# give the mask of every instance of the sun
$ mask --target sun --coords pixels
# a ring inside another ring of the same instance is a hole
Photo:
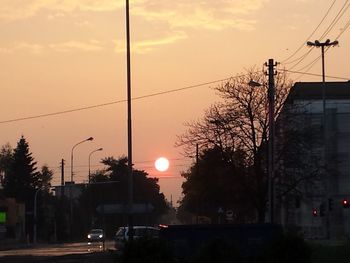
[[[169,163],[168,159],[164,157],[162,157],[158,158],[155,162],[155,167],[158,171],[163,172],[167,171],[167,170],[169,167]]]

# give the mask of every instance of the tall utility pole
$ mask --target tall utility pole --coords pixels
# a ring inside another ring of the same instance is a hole
[[[268,74],[268,95],[267,93],[268,101],[268,125],[269,129],[268,144],[267,169],[268,167],[267,185],[268,191],[267,196],[267,200],[268,222],[274,224],[274,187],[275,161],[274,154],[275,146],[274,148],[275,142],[274,144],[275,136],[275,122],[274,118],[275,118],[274,114],[275,110],[275,84],[274,80],[275,72],[274,70],[277,65],[273,59],[269,59],[267,63],[263,64],[268,68],[267,76]],[[259,87],[264,85],[262,84],[251,80],[248,84],[253,87]]]
[[[323,113],[323,123],[324,139],[325,141],[323,142],[326,142],[326,96],[326,92],[325,73],[325,66],[324,51],[325,47],[328,47],[338,45],[339,41],[335,41],[331,42],[328,38],[325,42],[321,42],[317,40],[315,40],[315,42],[308,41],[307,44],[309,46],[315,47],[319,47],[321,48],[322,64],[322,93]]]
[[[315,42],[308,41],[306,45],[313,47],[321,47],[322,67],[322,95],[323,113],[322,111],[323,119],[323,145],[324,143],[323,151],[323,155],[324,165],[327,179],[327,196],[326,200],[330,200],[330,194],[332,190],[330,186],[331,186],[331,178],[327,171],[328,169],[327,165],[328,163],[328,150],[327,143],[328,139],[327,132],[327,123],[326,100],[326,93],[325,70],[325,60],[324,55],[325,51],[325,47],[329,47],[333,46],[338,45],[339,42],[337,40],[332,42],[328,39],[324,42],[320,42],[319,40],[315,40]],[[330,211],[328,206],[325,207],[327,212],[326,217],[326,234],[327,238],[330,238]]]
[[[128,140],[128,214],[129,240],[133,241],[133,219],[132,215],[133,203],[133,185],[132,162],[132,134],[131,103],[132,96],[131,91],[131,69],[130,46],[130,27],[129,4],[129,0],[126,0],[126,42],[127,48],[126,52],[127,58],[127,112],[128,116],[127,120]]]
[[[269,131],[268,148],[268,200],[269,208],[268,206],[269,214],[269,222],[274,224],[274,183],[273,183],[275,171],[274,151],[275,129],[274,113],[275,111],[275,87],[274,76],[275,74],[274,69],[277,64],[273,59],[269,59],[266,65],[268,68],[268,104],[269,108],[268,113]]]

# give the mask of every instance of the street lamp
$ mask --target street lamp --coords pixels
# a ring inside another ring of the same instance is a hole
[[[324,131],[325,129],[326,115],[326,111],[325,88],[325,65],[324,52],[324,48],[327,47],[338,45],[339,43],[337,40],[332,42],[328,39],[324,42],[320,42],[319,40],[315,40],[315,42],[308,41],[307,44],[308,46],[317,47],[321,47],[322,65],[322,80],[323,84],[322,91],[323,111],[323,121]]]
[[[37,197],[38,193],[41,189],[42,188],[38,188],[35,193],[34,196],[34,206],[33,211],[34,209],[33,214],[34,219],[33,226],[33,243],[36,244],[37,242]]]
[[[73,183],[73,174],[74,176],[73,167],[73,152],[76,146],[87,141],[92,141],[93,139],[93,137],[90,137],[77,143],[72,147],[71,152],[71,184],[74,184]],[[70,185],[69,189],[70,203],[70,234],[72,237],[72,233],[73,217],[73,209],[72,192],[72,185]]]
[[[73,168],[73,152],[76,146],[78,146],[78,145],[87,141],[92,141],[93,139],[93,137],[90,137],[86,139],[77,143],[72,147],[71,152],[71,183],[73,183],[73,173],[74,175]]]
[[[91,152],[90,152],[88,160],[88,164],[89,168],[88,176],[89,184],[91,181],[91,176],[90,167],[90,163],[91,155],[96,152],[98,151],[102,151],[103,149],[104,148],[100,148],[95,150]]]
[[[326,102],[326,93],[325,72],[325,67],[324,48],[326,47],[335,46],[339,44],[340,43],[336,40],[331,42],[328,38],[325,42],[320,42],[319,40],[315,40],[315,42],[308,41],[306,45],[313,47],[321,47],[322,63],[322,89],[323,117],[323,137],[324,145],[323,149],[324,161],[324,165],[326,174],[327,176],[327,163],[328,159],[327,152],[327,128],[327,123]],[[329,208],[327,208],[326,226],[326,230],[327,238],[331,237],[330,236],[330,221]],[[328,184],[327,188],[330,188],[331,184],[331,177],[329,176],[328,180]],[[328,189],[327,192],[327,199],[330,199],[330,190],[332,189]]]
[[[37,198],[39,191],[43,190],[43,188],[38,188],[35,192],[34,196],[33,209],[33,240],[33,244],[36,244],[37,242],[37,220],[38,222],[37,215]]]

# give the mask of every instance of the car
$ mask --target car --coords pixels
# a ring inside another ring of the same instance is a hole
[[[158,227],[144,226],[133,226],[134,236],[133,234],[133,239],[135,240],[140,238],[145,237],[153,239],[159,238],[159,229]],[[115,247],[118,251],[122,251],[124,247],[126,242],[129,240],[129,227],[125,226],[121,227],[119,227],[115,235]]]
[[[91,229],[87,236],[88,241],[91,242],[103,242],[105,238],[104,232],[103,229]]]

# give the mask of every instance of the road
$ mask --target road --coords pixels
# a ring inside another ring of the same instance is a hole
[[[112,251],[113,247],[113,241],[106,241],[105,246],[105,251],[103,251],[103,243],[94,243],[90,245],[86,242],[63,244],[39,244],[35,246],[24,248],[17,248],[6,250],[0,251],[0,263],[7,262],[15,263],[16,262],[23,262],[27,263],[36,262],[56,262],[54,263],[61,262],[94,262],[98,263],[105,262],[112,262],[113,255]]]

